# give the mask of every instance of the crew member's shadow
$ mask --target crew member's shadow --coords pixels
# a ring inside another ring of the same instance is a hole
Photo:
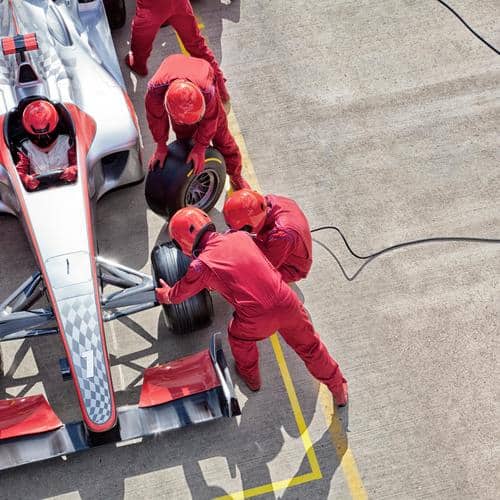
[[[202,331],[176,336],[167,330],[160,315],[158,322],[158,336],[151,334],[134,317],[121,320],[126,326],[151,344],[147,351],[138,351],[122,358],[112,359],[112,364],[122,364],[137,370],[137,379],[116,396],[118,405],[138,400],[139,388],[138,383],[144,371],[137,361],[151,353],[158,353],[153,366],[207,348],[211,334],[219,329],[223,334],[223,346],[233,375],[243,414],[239,419],[226,419],[178,430],[134,445],[117,447],[107,446],[69,457],[66,462],[55,460],[22,468],[13,472],[8,484],[14,484],[27,474],[37,474],[42,466],[46,480],[39,484],[36,493],[37,497],[55,496],[77,490],[83,499],[100,498],[124,498],[126,482],[132,489],[135,481],[143,481],[140,476],[156,472],[166,479],[171,478],[176,466],[183,465],[184,478],[193,498],[207,499],[232,493],[236,490],[252,488],[271,483],[278,478],[271,475],[269,466],[292,440],[300,437],[290,403],[270,341],[259,342],[260,359],[263,386],[260,392],[252,393],[234,374],[232,359],[227,343],[225,328],[231,315],[231,309],[223,299],[213,295],[216,322]],[[290,374],[295,386],[305,423],[309,426],[315,414],[318,384],[311,379],[300,359],[281,341]],[[324,478],[332,477],[338,466],[342,445],[336,452],[331,442],[330,433],[326,432],[314,445]],[[312,472],[305,450],[301,450],[302,462],[297,466],[283,467],[283,480]],[[206,478],[211,476],[209,467],[214,467],[213,458],[222,457],[228,467],[217,466],[217,483],[227,485],[232,478],[239,477],[235,487],[209,485]],[[314,489],[326,498],[330,481],[315,482]],[[295,498],[301,487],[293,487],[285,496]],[[34,492],[26,492],[25,498],[29,498]],[[66,479],[63,483],[59,479],[63,473]],[[285,460],[290,451],[284,451]],[[88,480],[90,470],[93,481]]]
[[[223,64],[222,37],[224,20],[237,24],[240,20],[240,0],[234,0],[230,3],[222,1],[204,0],[196,0],[192,2],[195,13],[202,21],[204,26],[203,31],[204,36],[207,38],[208,44],[213,52],[215,57],[219,64]]]

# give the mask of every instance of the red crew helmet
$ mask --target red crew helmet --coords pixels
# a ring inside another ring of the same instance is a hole
[[[44,100],[35,100],[27,105],[22,114],[22,122],[23,126],[28,133],[36,135],[40,135],[49,134],[53,132],[57,126],[59,119],[58,112],[53,104]]]
[[[177,79],[170,84],[165,95],[164,102],[165,107],[174,122],[187,125],[192,125],[200,121],[203,117],[205,113],[205,99],[199,87],[187,80],[181,79]]]
[[[226,201],[223,208],[223,212],[226,222],[231,229],[238,230],[244,229],[254,233],[258,233],[264,225],[266,217],[267,202],[264,196],[256,191],[248,189],[242,189],[235,192]]]
[[[183,253],[189,256],[193,256],[195,250],[198,245],[201,238],[206,232],[210,230],[215,231],[215,227],[212,221],[208,215],[200,209],[195,207],[185,207],[176,212],[171,219],[169,225],[169,232],[171,237],[180,247]]]

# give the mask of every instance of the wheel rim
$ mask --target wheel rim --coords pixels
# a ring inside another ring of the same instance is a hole
[[[185,205],[195,206],[196,207],[201,208],[208,206],[214,195],[217,191],[218,183],[219,182],[216,173],[210,170],[204,171],[194,178],[186,192],[185,199]]]

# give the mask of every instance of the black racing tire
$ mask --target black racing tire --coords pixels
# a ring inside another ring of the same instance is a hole
[[[126,19],[126,11],[125,0],[103,0],[104,5],[109,25],[112,30],[116,29],[121,28],[125,25]]]
[[[191,148],[190,143],[183,141],[173,141],[169,146],[169,152],[163,168],[157,168],[148,173],[145,184],[145,194],[148,205],[152,211],[161,216],[171,217],[176,211],[189,205],[197,207],[207,212],[213,208],[223,192],[226,176],[226,171],[224,159],[220,152],[212,147],[207,148],[205,158],[205,166],[203,171],[198,175],[187,176],[192,170],[192,164],[187,165],[186,160]]]
[[[213,307],[212,300],[208,291],[204,290],[184,302],[178,304],[166,305],[162,305],[165,321],[167,326],[173,333],[180,334],[186,334],[208,326],[211,322],[213,318]],[[174,285],[186,272],[191,260],[186,256],[171,242],[156,246],[151,253],[151,258],[153,274],[157,287],[159,283],[160,278],[170,285]]]

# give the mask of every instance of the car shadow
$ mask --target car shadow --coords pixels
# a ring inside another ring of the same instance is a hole
[[[157,481],[159,489],[163,481],[178,481],[178,488],[188,488],[193,498],[207,499],[231,493],[235,490],[210,484],[212,461],[216,461],[217,477],[224,485],[239,476],[243,490],[270,483],[277,478],[271,475],[270,465],[289,444],[289,438],[296,439],[300,436],[270,341],[259,342],[263,388],[259,393],[250,392],[234,373],[232,360],[225,333],[232,310],[221,297],[213,295],[215,318],[213,324],[200,331],[184,335],[173,335],[166,327],[159,309],[156,327],[151,334],[138,316],[116,320],[124,327],[150,346],[120,356],[110,355],[112,367],[120,365],[136,371],[136,375],[123,390],[115,392],[118,406],[138,402],[144,367],[144,359],[152,355],[154,359],[148,366],[154,366],[207,348],[212,333],[222,331],[223,346],[235,382],[242,409],[242,416],[236,419],[221,420],[169,433],[128,446],[106,446],[68,457],[66,461],[52,460],[42,464],[29,465],[0,476],[0,485],[24,498],[35,498],[53,496],[75,491],[83,498],[121,498],[134,491],[135,478],[146,474]],[[318,384],[311,378],[300,359],[281,341],[288,369],[296,390],[305,424],[309,425],[314,417],[318,394]],[[318,453],[324,480],[315,482],[315,490],[322,493],[314,498],[327,498],[331,478],[334,474],[347,443],[338,443],[335,451],[328,431],[313,445]],[[299,468],[285,467],[283,480],[310,473],[309,460],[304,449]],[[43,478],[35,492],[21,485],[22,477],[39,475],[43,469]],[[54,359],[54,353],[40,338],[38,350],[41,359]],[[297,498],[298,487],[280,494],[288,498]],[[18,352],[19,362],[26,354],[28,346],[23,344]],[[67,390],[58,396],[68,405]],[[57,391],[48,391],[50,402],[57,396]],[[66,388],[72,393],[72,383],[67,383]],[[227,465],[221,471],[220,459]],[[64,473],[65,483],[57,480]],[[48,386],[60,387],[60,382]],[[137,479],[139,489],[141,479]],[[54,335],[53,340],[60,344]]]
[[[147,214],[147,206],[144,194],[144,184],[140,183],[132,186],[127,186],[107,194],[99,201],[94,209],[94,225],[99,255],[140,271],[147,264],[149,259],[149,244]]]

